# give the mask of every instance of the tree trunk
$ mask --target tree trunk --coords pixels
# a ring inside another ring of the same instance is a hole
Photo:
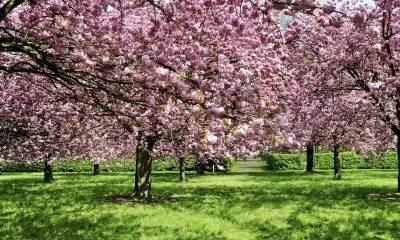
[[[49,162],[49,159],[46,159],[44,162],[44,182],[47,183],[52,183],[53,181],[53,170],[52,166]]]
[[[152,163],[152,159],[151,155],[155,142],[150,138],[146,138],[147,147],[145,146],[138,144],[136,152],[136,162],[135,181],[134,196],[140,199],[151,199],[152,196],[151,191],[151,183]]]
[[[204,164],[202,164],[202,161],[201,163],[200,158],[198,154],[196,152],[195,158],[195,162],[197,175],[204,175]]]
[[[181,182],[186,181],[185,170],[185,159],[184,157],[180,157],[178,160],[179,162],[179,172],[180,180]]]
[[[340,180],[341,178],[341,169],[339,155],[339,146],[338,144],[334,144],[334,179],[336,180]]]
[[[200,175],[204,175],[204,164],[200,163],[202,162],[197,162],[196,166],[197,174]]]
[[[400,193],[400,137],[398,134],[397,139],[397,152],[398,168],[398,187],[397,192]]]
[[[310,145],[307,145],[307,151],[306,149],[307,159],[306,172],[310,173],[314,171],[314,146],[312,144],[308,144]]]
[[[94,169],[93,167],[93,174],[96,175],[100,175],[100,165],[97,163],[93,165]]]

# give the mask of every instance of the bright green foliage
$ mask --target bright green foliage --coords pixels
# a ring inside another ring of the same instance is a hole
[[[371,158],[368,163],[371,168],[382,169],[396,169],[398,165],[397,162],[397,153],[395,152],[391,152],[387,154],[386,155],[383,161],[381,159],[377,158]]]
[[[58,163],[54,164],[53,168],[54,172],[89,172],[93,171],[93,165],[87,160],[77,162],[70,159],[68,159],[63,162]],[[108,172],[127,172],[135,170],[135,160],[128,161],[124,161],[114,160],[99,164],[101,171]],[[39,162],[31,165],[13,164],[4,164],[0,166],[1,171],[6,172],[39,172],[43,171],[43,163]],[[164,160],[158,159],[153,160],[153,170],[157,171],[174,170],[178,169],[177,162],[173,159],[168,159]],[[194,156],[189,156],[186,160],[186,166],[185,164],[187,170],[195,170],[195,161]]]
[[[63,162],[58,163],[54,164],[53,168],[54,172],[93,172],[93,165],[87,160],[77,162],[70,159],[68,159]],[[99,164],[102,172],[130,172],[135,170],[135,160],[128,161],[124,161],[114,160]],[[0,171],[7,172],[39,172],[43,171],[43,163],[39,162],[31,165],[13,164],[0,164]],[[169,171],[178,170],[178,162],[174,159],[153,159],[153,171]],[[195,157],[193,155],[186,157],[185,163],[185,167],[187,171],[192,171],[196,169],[195,162]],[[230,169],[230,164],[228,160],[220,160],[219,164],[223,165],[226,169]]]
[[[266,162],[267,164],[267,169],[272,170],[279,170],[277,171],[286,170],[299,170],[304,168],[305,164],[302,160],[299,154],[266,154],[262,156],[262,160]]]
[[[352,152],[341,152],[339,155],[341,162],[342,169],[397,169],[397,156],[396,152],[390,152],[382,159],[375,157],[365,158]],[[302,153],[303,154],[266,154],[262,156],[263,161],[267,162],[267,168],[270,170],[276,170],[280,171],[285,170],[301,170],[305,169],[306,163],[306,155]],[[329,152],[330,153],[317,153],[314,155],[315,159],[315,169],[333,169],[333,153]]]
[[[365,169],[369,168],[367,160],[356,154],[352,152],[342,152],[339,154],[339,158],[341,162],[341,168],[344,169]],[[333,167],[333,153],[329,152],[331,153],[319,153],[315,154],[315,162],[316,168],[323,169],[332,169]],[[306,161],[305,158],[304,161]]]
[[[127,201],[133,190],[133,175],[129,173],[105,173],[99,176],[93,176],[87,173],[55,173],[55,184],[42,184],[42,173],[9,174],[0,175],[0,235],[2,240],[36,239],[68,240],[73,239],[87,240],[96,239],[122,240],[127,239],[151,239],[170,240],[191,239],[195,240],[224,239],[252,240],[267,239],[400,239],[400,221],[399,202],[375,199],[372,194],[391,193],[396,192],[396,172],[389,170],[345,170],[342,181],[332,181],[330,171],[325,174],[304,175],[289,171],[283,172],[264,171],[265,162],[256,163],[252,162],[244,167],[238,162],[232,172],[197,176],[192,172],[188,174],[189,182],[180,184],[177,172],[154,172],[154,195],[170,196],[169,200],[155,202],[148,204],[134,204]]]
[[[53,165],[53,172],[89,172],[93,171],[93,165],[87,160],[77,162],[70,159],[64,161]],[[114,160],[100,165],[101,170],[109,172],[114,171],[122,172],[129,171],[134,171],[134,161],[120,161]],[[15,164],[3,164],[2,168],[4,172],[39,172],[43,171],[43,162],[39,162],[31,165]]]
[[[166,170],[170,171],[179,169],[177,161],[172,159],[163,159],[165,160],[159,159],[155,159],[153,162],[153,170],[158,171],[162,171]],[[185,159],[185,167],[187,171],[195,170],[195,157],[191,155]]]

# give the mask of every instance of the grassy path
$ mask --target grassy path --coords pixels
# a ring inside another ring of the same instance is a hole
[[[264,172],[266,171],[265,162],[257,161],[238,161],[237,163],[236,161],[232,168],[231,172]]]

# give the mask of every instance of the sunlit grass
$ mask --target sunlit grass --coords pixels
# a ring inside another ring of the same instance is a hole
[[[55,184],[43,184],[41,173],[11,174],[0,175],[0,239],[242,239],[246,240],[255,239],[400,239],[400,202],[372,198],[370,194],[384,194],[396,192],[396,171],[356,170],[343,171],[343,181],[333,181],[330,171],[323,174],[305,175],[294,172],[269,172],[260,167],[262,163],[246,163],[245,166],[236,166],[231,173],[208,174],[204,176],[197,176],[192,173],[188,173],[189,183],[177,182],[178,172],[154,172],[153,189],[156,196],[170,197],[165,200],[146,204],[133,203],[127,200],[133,189],[133,173],[110,173],[99,176],[69,173],[55,174]],[[122,198],[126,201],[115,201]]]

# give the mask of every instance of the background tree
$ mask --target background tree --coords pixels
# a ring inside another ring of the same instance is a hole
[[[324,112],[332,114],[329,124],[316,123],[331,130],[331,144],[337,153],[344,141],[349,147],[366,151],[369,149],[384,150],[387,145],[391,143],[392,139],[391,133],[387,131],[386,122],[381,124],[377,123],[376,119],[382,120],[382,109],[376,105],[374,98],[367,91],[367,94],[359,82],[354,82],[343,65],[348,62],[345,58],[358,56],[357,52],[348,49],[343,51],[347,41],[346,37],[350,37],[357,41],[353,31],[349,31],[355,20],[345,15],[316,9],[313,15],[299,15],[290,25],[286,33],[286,40],[292,51],[296,63],[292,65],[297,70],[296,72],[299,77],[300,89],[307,89],[306,96],[311,96],[312,101],[318,101],[322,103],[331,103],[326,108],[334,110]],[[343,10],[350,14],[353,10],[348,2],[343,5]],[[352,139],[350,133],[360,137],[365,142],[361,142],[357,138]],[[313,115],[312,120],[324,119]],[[338,139],[343,137],[346,141]],[[325,109],[320,105],[318,108]]]

